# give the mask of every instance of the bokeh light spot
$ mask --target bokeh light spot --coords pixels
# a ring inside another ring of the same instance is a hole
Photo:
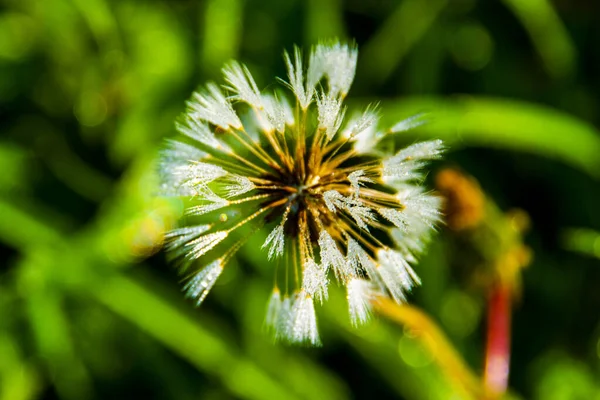
[[[28,16],[18,13],[5,13],[0,16],[0,58],[3,58],[14,61],[23,58],[31,52],[35,39],[35,22]]]
[[[444,324],[450,332],[460,337],[465,337],[472,333],[476,327],[481,315],[481,307],[477,302],[467,295],[459,291],[452,291],[445,296],[441,310],[441,318]]]
[[[454,33],[450,49],[452,55],[457,65],[466,70],[476,71],[485,67],[490,61],[492,57],[494,49],[493,41],[487,30],[479,24],[475,23],[470,23],[462,26]]]
[[[426,366],[433,362],[435,356],[429,351],[417,340],[406,335],[405,335],[399,340],[398,347],[399,353],[403,361],[408,365],[415,368],[421,368]],[[418,339],[430,340],[427,336]]]
[[[99,125],[105,120],[107,113],[107,106],[104,98],[100,94],[87,92],[89,93],[83,93],[78,102],[74,108],[74,112],[75,116],[81,125],[92,127]]]

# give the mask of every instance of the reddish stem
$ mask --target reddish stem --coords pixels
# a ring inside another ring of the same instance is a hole
[[[506,391],[508,383],[510,355],[510,335],[511,313],[511,289],[505,284],[499,283],[493,290],[488,301],[487,334],[487,339],[484,381],[486,386],[490,392],[499,395]]]

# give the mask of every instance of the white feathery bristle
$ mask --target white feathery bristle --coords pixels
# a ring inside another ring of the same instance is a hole
[[[363,170],[356,170],[348,175],[348,179],[350,182],[354,192],[355,196],[359,195],[360,188],[360,184],[363,183],[373,183],[373,180],[365,175],[365,171]]]
[[[265,327],[270,330],[276,330],[277,323],[282,306],[281,294],[278,288],[275,287],[269,300],[265,320]]]
[[[423,252],[429,239],[429,227],[423,224],[420,225],[426,227],[427,231],[420,234],[416,234],[412,233],[412,229],[413,223],[407,230],[395,228],[390,231],[390,235],[396,247],[402,254],[409,263],[415,263],[417,260],[417,256]]]
[[[408,160],[401,162],[388,162],[387,160],[382,163],[383,168],[381,174],[383,182],[388,185],[394,187],[398,187],[403,185],[407,182],[419,182],[423,180],[424,176],[422,169],[426,164],[424,161],[418,160]]]
[[[360,154],[370,153],[377,144],[382,136],[382,134],[377,131],[377,125],[379,118],[379,114],[376,110],[375,106],[369,106],[363,113],[354,115],[347,123],[342,132],[342,136],[353,141],[353,146],[355,151]]]
[[[294,112],[286,96],[284,95],[279,96],[275,94],[275,101],[277,101],[282,112],[285,118],[285,124],[292,127],[295,123],[295,119]]]
[[[332,212],[336,212],[337,208],[343,207],[344,202],[345,198],[342,194],[335,190],[330,190],[323,193],[323,199],[325,203],[327,208]]]
[[[332,97],[323,93],[317,97],[318,125],[319,129],[325,130],[325,133],[328,140],[331,140],[335,135],[339,129],[343,120],[345,114],[345,110],[342,106],[342,100],[339,98]]]
[[[271,131],[275,130],[280,133],[284,133],[288,116],[286,114],[285,104],[277,99],[272,95],[268,94],[262,96],[263,106],[262,114],[264,115],[259,116],[260,124],[265,131]]]
[[[231,61],[223,70],[226,81],[230,84],[226,88],[237,94],[232,99],[240,100],[248,104],[253,107],[258,108],[262,107],[262,99],[261,94],[251,74],[246,66],[236,61]]]
[[[212,196],[205,196],[209,193],[205,192],[204,200],[206,200],[210,203],[207,204],[197,205],[189,207],[185,210],[185,215],[190,216],[200,216],[217,210],[227,206],[231,203],[224,199],[220,198],[212,193]]]
[[[394,208],[380,208],[376,211],[378,211],[380,215],[400,229],[405,230],[407,229],[408,222],[407,221],[407,217],[403,210],[399,210]]]
[[[217,85],[213,83],[209,83],[206,90],[194,93],[193,98],[187,103],[191,109],[191,117],[206,121],[225,129],[229,129],[230,126],[240,130],[243,126],[235,111],[228,100]]]
[[[422,118],[426,114],[420,113],[415,115],[414,115],[398,122],[390,129],[390,133],[397,133],[407,131],[411,129],[415,128],[424,124],[428,121]]]
[[[329,92],[332,97],[346,96],[353,82],[355,75],[358,52],[356,46],[351,46],[344,44],[336,43],[331,45],[321,44],[317,45],[311,54],[308,75],[308,81],[310,85],[316,85],[323,76],[327,77],[329,85]]]
[[[200,306],[219,277],[223,270],[222,260],[219,259],[214,261],[195,274],[183,288],[187,297],[195,300],[196,306]]]
[[[293,311],[293,307],[295,302],[295,298],[296,297],[292,298],[285,294],[281,303],[275,325],[275,340],[291,340],[292,336],[292,329],[294,320]]]
[[[416,143],[401,150],[395,155],[388,160],[393,162],[400,162],[410,160],[431,160],[438,159],[443,153],[445,149],[442,140],[438,139]]]
[[[327,231],[323,229],[320,232],[318,242],[320,249],[321,265],[326,271],[330,267],[332,268],[338,281],[344,282],[355,275],[355,271],[349,263],[347,263],[345,258],[339,249],[335,241]]]
[[[405,229],[399,229],[395,228],[390,231],[390,235],[396,246],[406,257],[409,262],[413,263],[416,261],[416,257],[424,251],[426,245],[430,239],[432,230],[431,222],[426,219],[421,218],[417,215],[416,217],[407,217],[407,225]],[[411,215],[410,211],[407,215]]]
[[[352,205],[345,209],[350,215],[354,220],[358,227],[364,230],[368,231],[368,224],[374,222],[376,219],[375,215],[372,210],[368,207],[363,206],[359,205]]]
[[[328,286],[327,270],[318,264],[310,257],[303,265],[303,274],[302,289],[309,295],[321,303],[327,299],[328,295],[327,284]]]
[[[367,130],[374,131],[378,122],[379,118],[379,114],[376,110],[377,106],[369,105],[362,114],[355,114],[348,122],[342,134],[345,137],[351,139],[356,139]]]
[[[385,286],[377,270],[375,263],[360,244],[352,238],[348,238],[347,249],[347,261],[355,271],[364,271],[371,280],[379,289],[381,291],[385,291]]]
[[[158,173],[160,188],[159,193],[164,196],[193,196],[194,194],[191,189],[182,185],[183,181],[183,177],[181,173],[181,169],[187,166],[193,161],[197,161],[206,156],[204,152],[191,145],[182,142],[169,140],[165,149],[160,152],[160,157],[158,167]]]
[[[310,85],[305,82],[304,75],[304,70],[301,53],[299,48],[295,47],[294,52],[294,63],[287,52],[284,53],[284,57],[286,65],[288,71],[289,85],[296,97],[302,109],[306,110],[312,101],[315,89],[314,90],[314,85]]]
[[[256,189],[254,184],[249,178],[242,176],[233,174],[229,174],[225,177],[226,181],[224,189],[226,193],[225,192],[225,197],[230,198],[244,194],[250,191]]]
[[[207,185],[217,179],[227,175],[227,171],[220,167],[209,163],[199,162],[190,162],[176,168],[174,172],[174,177],[178,179],[181,187],[188,191],[193,195],[197,196],[202,194],[209,193],[206,185]]]
[[[319,346],[321,343],[318,332],[316,316],[313,299],[305,292],[301,291],[296,296],[293,306],[292,313],[293,321],[290,334],[290,341],[297,343],[305,343],[314,346]]]
[[[426,163],[426,161],[436,159],[440,157],[445,149],[441,140],[432,140],[430,141],[422,142],[411,145],[400,151],[395,155],[383,161],[382,176],[386,183],[394,183],[394,181],[400,183],[417,180],[421,180],[423,175],[420,170]]]
[[[393,298],[399,303],[406,302],[405,292],[410,291],[416,285],[420,285],[421,281],[414,271],[410,266],[405,258],[400,252],[389,249],[380,249],[377,254],[379,264],[377,270],[382,279]]]
[[[188,250],[185,254],[186,259],[190,260],[194,260],[200,257],[210,251],[228,236],[228,233],[225,231],[219,231],[217,232],[211,233],[203,235],[189,242],[185,245]]]
[[[167,139],[165,148],[160,153],[161,157],[160,160],[162,164],[171,164],[175,163],[180,164],[187,164],[192,161],[198,161],[207,155],[207,153],[189,144],[176,140]]]
[[[377,293],[373,283],[367,280],[358,278],[353,278],[346,283],[347,289],[347,296],[350,318],[353,325],[356,326],[363,324],[370,318],[372,306],[371,301],[375,299],[377,295]]]
[[[180,253],[179,248],[185,245],[191,241],[195,239],[209,230],[213,226],[209,225],[197,225],[195,226],[191,226],[174,229],[168,232],[165,236],[167,243],[167,250],[172,251],[176,253]]]
[[[268,236],[265,241],[261,248],[269,247],[268,256],[269,261],[275,257],[279,257],[283,255],[284,249],[285,240],[284,233],[284,228],[283,224],[280,224],[274,228]]]
[[[405,221],[408,226],[414,225],[418,227],[418,223],[423,223],[431,228],[435,228],[435,225],[440,222],[441,218],[440,210],[442,205],[442,201],[440,197],[424,192],[422,188],[414,186],[407,186],[398,193],[396,197],[404,206],[403,214],[406,216]]]
[[[175,124],[177,131],[186,136],[202,144],[215,149],[228,149],[228,147],[220,143],[208,125],[195,119],[188,116],[182,121]]]
[[[384,266],[379,264],[377,266],[377,273],[385,284],[385,287],[395,301],[400,304],[405,303],[406,301],[405,289],[401,282],[396,274],[396,271],[388,266]]]
[[[368,224],[376,220],[373,212],[369,207],[365,207],[361,199],[357,196],[347,197],[335,190],[330,190],[323,193],[323,199],[327,207],[330,211],[335,212],[339,209],[346,211],[355,221],[356,223],[361,229],[368,230]]]

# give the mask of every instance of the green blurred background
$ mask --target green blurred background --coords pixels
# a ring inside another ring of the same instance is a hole
[[[172,225],[178,211],[175,204],[153,198],[153,159],[164,138],[174,135],[174,122],[192,91],[208,79],[220,79],[220,66],[233,57],[247,63],[262,89],[274,85],[274,76],[285,76],[281,52],[297,44],[307,48],[321,39],[336,37],[357,41],[360,50],[357,77],[349,98],[354,107],[381,99],[384,121],[390,124],[418,112],[427,112],[431,123],[396,140],[406,144],[420,138],[438,137],[448,141],[451,152],[435,169],[453,165],[474,176],[500,210],[523,209],[532,220],[525,240],[535,257],[522,274],[522,297],[515,305],[510,385],[512,397],[532,399],[600,399],[600,162],[600,3],[592,0],[372,0],[244,0],[172,1],[96,0],[0,0],[0,396],[1,400],[138,398],[155,399],[348,399],[357,398],[442,399],[470,398],[435,361],[435,357],[409,329],[379,318],[361,329],[351,329],[344,310],[343,293],[334,290],[331,301],[318,310],[324,347],[311,349],[274,345],[261,327],[272,280],[272,266],[255,249],[265,237],[256,238],[229,267],[200,310],[182,298],[179,277],[160,250],[161,232]],[[485,295],[465,282],[461,253],[448,229],[441,229],[417,271],[425,282],[410,298],[436,321],[476,375],[482,375],[485,339]]]

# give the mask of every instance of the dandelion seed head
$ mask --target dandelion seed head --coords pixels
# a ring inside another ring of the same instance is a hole
[[[185,273],[198,266],[198,271],[190,276],[184,288],[187,296],[200,305],[231,259],[250,237],[262,237],[265,257],[279,265],[274,289],[268,302],[265,326],[278,340],[315,346],[320,344],[315,306],[327,300],[330,280],[335,279],[347,289],[348,310],[352,324],[357,325],[366,321],[370,314],[370,305],[376,296],[387,296],[404,303],[408,294],[420,281],[413,268],[440,220],[440,200],[422,187],[427,163],[440,157],[444,150],[442,141],[432,140],[414,144],[387,155],[388,146],[379,142],[386,134],[400,132],[422,123],[421,117],[404,120],[385,130],[378,130],[379,109],[372,104],[347,121],[344,102],[355,76],[358,52],[356,46],[333,42],[316,45],[306,61],[298,47],[283,56],[288,75],[282,82],[287,92],[262,91],[248,67],[236,61],[225,65],[223,87],[211,82],[191,96],[187,110],[175,125],[182,139],[168,142],[158,165],[162,195],[182,197],[186,209],[180,226],[166,234],[166,248]]]

